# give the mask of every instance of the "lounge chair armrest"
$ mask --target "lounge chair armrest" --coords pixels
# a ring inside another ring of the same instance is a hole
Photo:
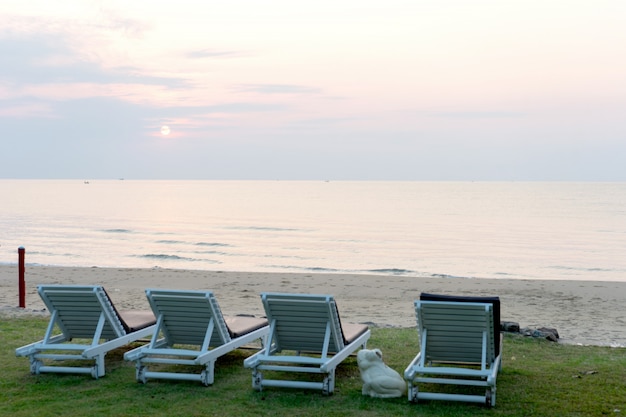
[[[341,352],[337,353],[330,358],[328,358],[320,368],[322,371],[326,371],[334,369],[340,363],[350,355],[356,351],[360,347],[365,346],[371,335],[371,331],[368,329],[357,338],[353,342],[346,346],[344,348]]]
[[[146,347],[145,344],[144,346],[140,346],[129,351],[124,354],[124,360],[129,361],[135,361],[139,359],[143,356],[143,351]]]
[[[17,348],[15,351],[16,356],[20,357],[21,356],[28,356],[34,353],[38,350],[37,346],[42,344],[43,340],[36,342]]]
[[[412,380],[416,377],[415,376],[417,373],[415,369],[416,364],[420,361],[421,356],[421,352],[419,352],[405,370],[404,374],[404,378],[407,380]]]
[[[267,356],[269,347],[266,346],[259,351],[244,360],[244,367],[247,368],[253,368],[255,367],[261,362],[259,358],[262,356]]]
[[[150,336],[156,330],[156,324],[151,326],[126,335],[92,347],[87,349],[83,353],[84,358],[92,358],[116,348],[126,345],[131,342]]]
[[[40,350],[40,346],[45,345],[49,345],[62,343],[68,340],[63,334],[59,334],[47,340],[42,340],[20,347],[15,350],[16,356],[28,356]]]

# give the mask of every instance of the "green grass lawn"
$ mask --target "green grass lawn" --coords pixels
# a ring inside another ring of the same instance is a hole
[[[323,396],[320,392],[275,388],[270,388],[258,393],[251,388],[251,370],[243,368],[242,361],[253,351],[243,350],[229,354],[217,361],[214,386],[208,387],[192,382],[151,380],[145,385],[136,383],[133,364],[123,361],[123,353],[128,349],[121,349],[107,354],[107,375],[97,381],[88,376],[55,374],[30,375],[28,358],[15,358],[15,348],[41,339],[48,321],[44,318],[1,319],[0,326],[1,353],[0,358],[0,416],[97,416],[104,415],[127,416],[309,416],[477,416],[626,416],[626,348],[569,346],[507,334],[504,343],[502,371],[498,378],[496,407],[491,409],[479,405],[447,402],[422,402],[412,405],[405,397],[396,399],[375,399],[361,396],[361,381],[355,358],[349,358],[338,369],[334,396]],[[417,333],[415,329],[374,328],[368,347],[382,349],[387,364],[401,373],[418,351]]]

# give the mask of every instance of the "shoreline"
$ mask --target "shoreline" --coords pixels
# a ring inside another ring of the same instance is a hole
[[[291,292],[331,294],[335,297],[343,321],[362,322],[381,327],[417,327],[412,303],[423,292],[459,295],[495,295],[501,298],[501,320],[517,322],[522,327],[553,327],[560,333],[560,343],[626,347],[626,282],[461,278],[422,278],[403,276],[315,273],[268,273],[198,270],[39,266],[26,266],[26,309],[18,309],[18,265],[0,265],[0,316],[13,317],[24,314],[47,314],[36,289],[39,284],[103,285],[118,309],[150,309],[144,292],[148,288],[213,290],[225,315],[245,314],[264,315],[259,293],[264,292]]]

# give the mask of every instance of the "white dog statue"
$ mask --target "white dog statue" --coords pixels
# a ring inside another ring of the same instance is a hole
[[[361,376],[363,383],[362,394],[377,398],[391,398],[400,397],[406,393],[407,387],[406,383],[399,373],[387,366],[382,359],[382,353],[380,349],[375,349],[371,350],[363,349],[357,353],[357,360]]]

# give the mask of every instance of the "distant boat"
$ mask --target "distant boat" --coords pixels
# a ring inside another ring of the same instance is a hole
[[[88,184],[91,182],[87,181],[84,181],[84,184]]]

